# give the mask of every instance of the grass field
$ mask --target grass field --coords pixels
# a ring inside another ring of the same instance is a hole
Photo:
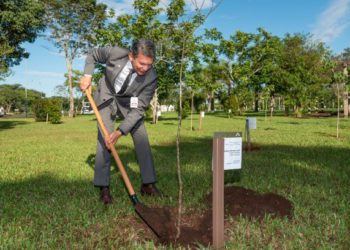
[[[96,123],[94,116],[86,115],[72,119],[64,118],[62,124],[54,125],[36,122],[32,119],[0,118],[0,249],[154,249],[153,242],[142,241],[142,232],[135,231],[128,223],[128,218],[135,214],[115,166],[113,170],[111,191],[115,202],[107,208],[98,202],[98,193],[92,183],[96,136]],[[340,120],[340,139],[336,138],[336,118],[301,119],[282,117],[257,117],[257,129],[251,131],[252,142],[260,146],[261,150],[243,154],[243,164],[241,172],[225,171],[225,185],[237,185],[261,192],[274,192],[287,198],[294,204],[294,216],[293,220],[265,218],[262,222],[240,218],[233,218],[232,228],[227,231],[229,239],[226,243],[226,249],[350,249],[350,120]],[[183,122],[181,142],[181,156],[184,187],[184,202],[186,208],[200,207],[202,196],[211,190],[211,154],[213,133],[217,131],[244,131],[245,117],[228,118],[221,113],[204,116],[202,131],[191,131],[189,118]],[[177,201],[176,150],[175,146],[177,121],[175,113],[164,114],[158,125],[147,124],[158,176],[158,185],[169,197],[163,200],[139,197],[148,205],[164,205],[175,206]],[[137,192],[140,185],[139,170],[133,150],[132,140],[129,135],[119,142],[117,149]],[[198,114],[194,121],[194,128],[198,127]]]

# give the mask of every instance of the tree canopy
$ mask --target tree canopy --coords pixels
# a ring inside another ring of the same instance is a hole
[[[0,30],[0,79],[7,75],[9,72],[11,67],[20,63],[23,58],[29,58],[29,53],[23,47],[23,42],[34,42],[39,32],[45,29],[44,18],[44,7],[40,0],[2,0],[0,3],[0,23],[1,21]]]

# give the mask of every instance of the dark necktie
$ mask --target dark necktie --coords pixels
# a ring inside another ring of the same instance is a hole
[[[118,93],[119,94],[123,94],[126,90],[131,80],[132,76],[133,73],[135,72],[134,69],[131,69],[129,72],[129,73],[126,78],[121,88]]]

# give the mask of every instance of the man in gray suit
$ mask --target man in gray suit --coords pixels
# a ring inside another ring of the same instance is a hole
[[[152,154],[146,130],[144,124],[144,117],[145,109],[148,107],[153,96],[157,85],[157,76],[152,65],[155,58],[155,47],[152,41],[145,39],[134,41],[130,51],[119,47],[105,47],[92,49],[87,56],[84,71],[84,75],[81,79],[80,84],[80,88],[84,91],[91,86],[91,80],[94,69],[97,63],[106,65],[104,76],[100,79],[97,90],[94,96],[95,101],[105,125],[110,134],[110,138],[104,138],[100,128],[98,130],[98,136],[94,174],[94,185],[100,188],[100,195],[101,201],[105,204],[110,204],[112,200],[109,189],[111,157],[108,145],[114,145],[121,136],[125,136],[130,133],[132,137],[141,174],[142,181],[141,190],[141,194],[146,195],[162,196],[160,192],[155,186],[156,178]],[[122,120],[118,128],[115,131],[114,127],[116,116],[120,117]]]

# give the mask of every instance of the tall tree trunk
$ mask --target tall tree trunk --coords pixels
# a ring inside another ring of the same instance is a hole
[[[69,98],[70,106],[68,116],[69,117],[71,118],[75,116],[74,105],[73,85],[72,80],[72,64],[73,60],[71,56],[69,56],[68,46],[64,48],[65,54],[66,64],[68,75],[69,94]]]
[[[214,111],[215,109],[215,101],[214,94],[212,91],[211,96],[211,111]]]
[[[285,116],[289,116],[290,106],[289,105],[285,105],[285,109],[284,110]]]
[[[348,97],[349,99],[348,91],[344,91],[343,98],[343,104],[344,118],[348,118],[349,112],[349,106]],[[346,89],[346,86],[345,87]]]
[[[157,88],[155,92],[155,93],[152,99],[150,104],[152,111],[152,123],[155,124],[157,123],[158,119],[157,113],[158,109],[157,111],[158,103],[158,99]]]
[[[259,98],[257,97],[259,97],[257,92],[255,92],[254,97],[254,104],[255,102],[254,108],[254,112],[258,112],[259,110]]]
[[[275,98],[273,94],[271,95],[270,108],[270,117],[272,117],[274,112],[275,102]]]
[[[12,104],[7,104],[9,105],[5,106],[6,113],[10,113],[11,112]]]
[[[301,118],[302,116],[302,107],[300,105],[296,105],[295,111],[296,115],[297,118]]]
[[[211,96],[209,94],[207,100],[208,101],[207,112],[210,112],[211,110],[211,104],[212,104],[211,100]]]

